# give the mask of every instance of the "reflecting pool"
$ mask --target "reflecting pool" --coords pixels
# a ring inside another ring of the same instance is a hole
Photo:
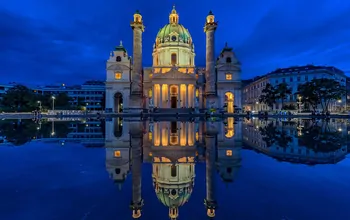
[[[129,121],[118,118],[105,119],[107,120],[87,119],[83,120],[57,119],[49,121],[16,120],[0,121],[0,170],[1,174],[0,189],[0,219],[10,220],[93,219],[99,220],[130,219],[216,219],[220,220],[233,219],[247,220],[266,219],[271,220],[350,219],[350,169],[348,141],[349,121],[342,119],[319,120],[303,119],[282,120],[278,119],[264,120],[237,118],[229,118],[223,121],[198,121],[194,119],[187,121]]]

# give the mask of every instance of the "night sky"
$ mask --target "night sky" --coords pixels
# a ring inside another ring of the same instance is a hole
[[[322,65],[333,65],[345,71],[350,71],[350,1],[340,0],[295,0],[291,1],[273,0],[222,0],[218,1],[196,0],[151,1],[139,0],[128,1],[118,0],[83,1],[71,0],[11,0],[0,2],[0,64],[1,84],[13,81],[35,84],[62,83],[71,84],[90,79],[105,80],[105,64],[110,52],[121,41],[132,56],[132,31],[129,25],[137,8],[143,16],[146,29],[143,40],[144,66],[151,66],[152,48],[158,30],[168,23],[168,16],[174,3],[180,17],[180,23],[190,30],[195,45],[196,65],[205,66],[205,34],[203,30],[206,15],[211,9],[220,23],[216,33],[216,53],[218,54],[226,42],[233,47],[243,66],[243,79],[266,73],[280,67],[309,64]]]

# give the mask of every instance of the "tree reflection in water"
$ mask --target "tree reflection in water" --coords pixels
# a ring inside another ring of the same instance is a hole
[[[274,144],[276,144],[280,146],[281,147],[288,147],[290,142],[292,142],[292,137],[288,135],[284,128],[284,124],[282,121],[282,125],[281,127],[277,127],[273,122],[270,122],[269,124],[264,127],[260,127],[259,130],[260,133],[262,137],[262,140],[266,143],[267,147],[271,147]]]
[[[339,149],[346,144],[346,137],[343,136],[341,132],[338,131],[335,127],[330,125],[329,121],[325,121],[319,122],[312,121],[308,122],[305,122],[304,128],[302,130],[302,134],[298,138],[298,143],[300,146],[304,146],[313,150],[316,152],[331,152],[335,151]]]
[[[21,120],[8,120],[0,122],[0,135],[4,137],[6,141],[16,146],[20,146],[34,139],[41,138],[47,138],[51,137],[52,126],[52,122],[43,121]],[[65,138],[70,131],[69,126],[69,122],[54,122],[55,136],[57,138]]]

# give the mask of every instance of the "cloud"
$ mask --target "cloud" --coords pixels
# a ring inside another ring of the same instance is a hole
[[[171,9],[171,3],[150,4],[146,1],[134,1],[132,5],[126,1],[109,0],[96,2],[88,0],[81,4],[66,0],[33,0],[31,4],[14,0],[0,3],[4,10],[0,10],[0,50],[0,73],[2,77],[2,82],[13,81],[41,83],[54,82],[74,83],[89,79],[105,79],[105,61],[108,57],[110,51],[122,40],[124,45],[132,56],[132,31],[129,24],[136,9],[140,10],[144,18],[146,29],[143,35],[143,61],[146,66],[151,65],[152,46],[159,29],[168,22],[168,16]],[[350,2],[333,0],[297,0],[288,2],[275,0],[256,0],[238,1],[222,0],[221,4],[212,5],[210,1],[205,0],[201,1],[194,0],[184,3],[180,1],[176,7],[180,16],[180,21],[190,32],[194,40],[196,53],[196,63],[204,66],[205,58],[205,35],[203,31],[204,20],[209,10],[213,11],[220,22],[216,35],[216,53],[219,53],[226,41],[232,46],[243,65],[243,76],[247,78],[266,73],[280,67],[310,63],[334,65],[340,68],[350,70],[348,59],[349,55],[350,23]],[[25,10],[18,10],[18,4],[22,5]]]

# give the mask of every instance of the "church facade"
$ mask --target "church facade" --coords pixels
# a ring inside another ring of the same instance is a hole
[[[216,59],[214,55],[215,49],[214,40],[217,23],[214,14],[210,12],[206,19],[204,30],[206,34],[206,68],[195,66],[195,50],[194,43],[189,30],[179,23],[179,16],[174,6],[169,16],[169,23],[159,30],[153,46],[153,67],[142,67],[142,34],[144,30],[143,18],[139,11],[135,13],[131,25],[133,32],[133,57],[129,56],[127,50],[123,47],[122,43],[111,52],[106,67],[106,111],[115,113],[124,112],[131,112],[135,110],[156,108],[160,111],[172,109],[176,111],[180,109],[196,110],[213,108],[218,109],[223,109],[232,114],[235,108],[241,108],[241,66],[232,49],[226,45]]]

